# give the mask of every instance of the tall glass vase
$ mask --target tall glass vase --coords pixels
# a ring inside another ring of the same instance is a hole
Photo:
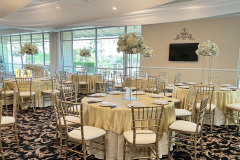
[[[202,56],[202,71],[201,80],[201,84],[204,84],[205,78],[204,80],[204,76],[205,62],[205,56]]]
[[[208,80],[208,84],[210,84],[212,80],[211,78],[212,76],[211,77],[212,64],[212,56],[209,56],[209,67]]]

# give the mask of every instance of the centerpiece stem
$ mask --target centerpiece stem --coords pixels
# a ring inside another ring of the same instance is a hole
[[[209,59],[209,73],[208,78],[210,84],[211,81],[211,76],[212,62],[212,56],[210,56]]]
[[[204,82],[204,75],[205,61],[205,56],[202,56],[202,85]]]

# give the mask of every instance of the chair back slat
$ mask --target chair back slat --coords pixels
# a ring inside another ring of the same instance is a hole
[[[22,92],[31,92],[32,88],[31,89],[32,85],[32,78],[15,78],[17,86],[19,93]],[[31,96],[31,93],[30,94]]]

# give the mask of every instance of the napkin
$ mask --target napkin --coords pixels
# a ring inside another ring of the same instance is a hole
[[[153,101],[154,104],[168,104],[168,100],[162,100],[156,99],[158,100]]]

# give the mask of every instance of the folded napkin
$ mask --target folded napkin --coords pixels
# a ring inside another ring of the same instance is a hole
[[[163,98],[165,96],[158,94],[157,94],[148,95],[152,98]]]
[[[147,106],[139,102],[132,102],[133,103],[126,105],[129,107],[133,107],[131,106],[136,107],[145,107]]]
[[[162,100],[156,99],[158,100],[154,100],[153,103],[156,104],[168,104],[168,100]]]
[[[98,98],[90,98],[86,99],[86,101],[91,102],[99,102],[103,100],[104,99]]]

